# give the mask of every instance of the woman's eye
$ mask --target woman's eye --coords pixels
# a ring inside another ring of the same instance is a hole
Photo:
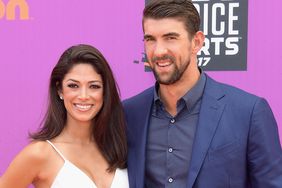
[[[78,85],[76,84],[68,84],[67,86],[70,88],[78,88]]]
[[[102,87],[99,85],[90,85],[90,88],[94,89],[98,89]]]

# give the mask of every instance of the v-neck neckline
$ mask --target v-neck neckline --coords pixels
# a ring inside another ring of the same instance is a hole
[[[55,177],[51,186],[51,188],[56,181],[61,172],[65,169],[67,165],[68,167],[68,164],[78,172],[82,175],[84,176],[82,177],[86,177],[86,178],[90,183],[91,181],[92,186],[94,186],[94,188],[98,188],[97,187],[95,183],[90,176],[77,166],[69,160],[65,158],[63,154],[57,149],[53,143],[48,140],[47,141],[57,152],[62,158],[64,161],[63,165],[58,172]],[[117,168],[114,173],[110,187],[111,188],[114,184],[117,174],[118,168]]]
[[[67,159],[65,159],[64,166],[67,162],[68,163],[74,167],[76,169],[90,181],[95,187],[96,188],[97,188],[97,186],[91,177],[90,178],[88,174],[87,174],[81,169],[73,163]],[[116,169],[113,177],[112,180],[110,187],[111,188],[114,182],[117,172],[118,169]]]

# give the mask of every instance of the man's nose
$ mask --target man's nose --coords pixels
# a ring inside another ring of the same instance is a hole
[[[155,56],[164,56],[162,55],[167,54],[168,50],[166,45],[162,42],[157,42],[155,46],[154,53]]]

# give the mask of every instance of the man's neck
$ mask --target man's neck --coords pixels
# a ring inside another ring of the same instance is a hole
[[[200,75],[200,73],[197,68],[197,71],[194,71],[188,74],[182,76],[180,80],[173,84],[168,85],[160,84],[159,91],[159,96],[160,98],[163,102],[166,110],[173,116],[175,116],[177,113],[177,101],[182,97],[196,84],[199,79]]]

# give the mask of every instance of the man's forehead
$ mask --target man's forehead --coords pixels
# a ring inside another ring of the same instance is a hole
[[[143,26],[144,34],[163,33],[175,32],[176,33],[186,32],[184,22],[176,18],[166,18],[158,19],[150,18],[146,18],[145,20],[144,18]]]

